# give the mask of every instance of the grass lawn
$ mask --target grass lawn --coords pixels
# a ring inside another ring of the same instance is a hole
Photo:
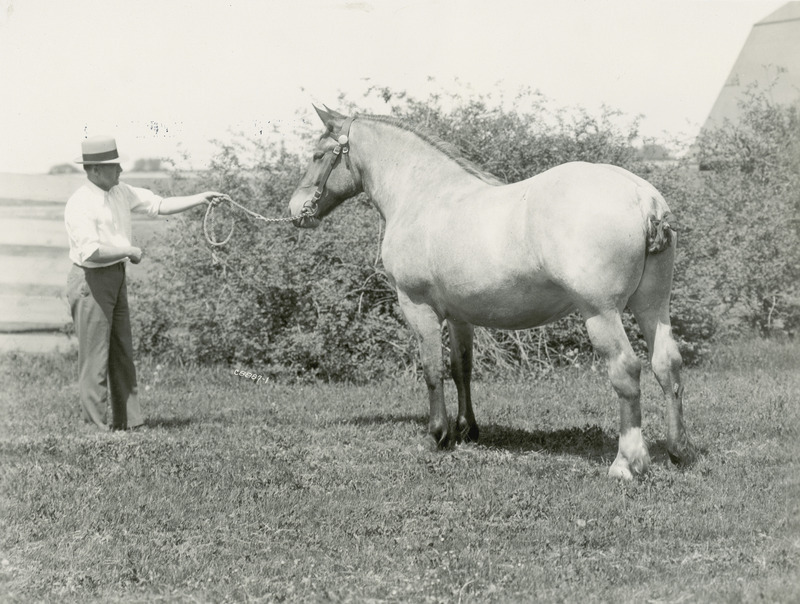
[[[107,602],[344,601],[365,602],[800,602],[800,345],[755,342],[721,351],[714,363],[686,372],[686,418],[690,434],[703,452],[694,466],[682,471],[671,466],[665,453],[662,397],[651,374],[643,379],[644,429],[654,463],[646,477],[626,484],[605,477],[616,452],[617,403],[605,375],[571,370],[537,382],[483,382],[473,385],[477,418],[482,430],[482,443],[434,453],[421,447],[428,412],[424,384],[405,379],[366,386],[258,384],[234,375],[234,368],[178,368],[139,363],[141,396],[150,419],[144,432],[100,433],[80,424],[75,381],[76,358],[5,356],[0,375],[0,602]],[[454,388],[449,385],[452,417]]]

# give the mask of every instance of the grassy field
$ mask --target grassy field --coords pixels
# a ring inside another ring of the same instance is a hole
[[[430,453],[421,446],[427,412],[423,385],[407,379],[367,386],[257,384],[234,375],[234,368],[179,368],[140,363],[141,394],[150,419],[144,432],[101,434],[79,424],[74,358],[6,356],[0,376],[0,602],[272,602],[800,602],[800,433],[800,345],[752,343],[721,351],[714,363],[687,372],[686,415],[690,433],[703,452],[695,466],[682,471],[670,466],[665,450],[661,398],[651,374],[643,380],[645,432],[654,462],[650,474],[627,485],[605,477],[616,450],[617,403],[603,375],[565,371],[540,382],[477,383],[474,390],[483,443]]]

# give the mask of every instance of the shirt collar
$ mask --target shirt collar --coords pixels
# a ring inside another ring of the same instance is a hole
[[[85,184],[90,191],[94,193],[98,193],[102,194],[106,192],[103,190],[94,183],[91,181],[87,179],[86,183]]]
[[[87,178],[86,185],[90,192],[97,195],[101,195],[104,197],[112,191],[106,191],[102,189],[94,183]]]

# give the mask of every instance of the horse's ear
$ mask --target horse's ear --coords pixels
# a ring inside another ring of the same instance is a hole
[[[315,110],[322,121],[330,132],[338,132],[342,124],[347,117],[329,108],[325,105],[323,105],[324,109],[321,109],[315,105],[313,105]]]
[[[328,112],[332,117],[338,118],[343,120],[346,119],[346,116],[342,114],[337,111],[330,108],[326,105],[323,104],[323,106]]]
[[[329,123],[331,117],[329,112],[316,106],[312,104],[313,107],[323,123],[326,125]]]

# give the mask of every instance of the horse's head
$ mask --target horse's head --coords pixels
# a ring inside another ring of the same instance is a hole
[[[350,158],[350,144],[349,137],[350,125],[354,118],[349,118],[327,108],[323,110],[314,106],[316,111],[326,127],[326,131],[320,137],[314,149],[313,156],[299,185],[290,199],[289,206],[291,215],[297,219],[293,222],[298,227],[315,228],[320,224],[322,218],[347,199],[361,192],[362,187],[354,166]]]

